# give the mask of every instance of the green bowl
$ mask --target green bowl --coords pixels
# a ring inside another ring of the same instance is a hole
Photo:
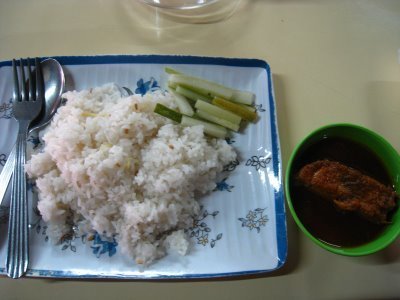
[[[396,150],[383,138],[376,133],[368,129],[352,124],[332,124],[320,128],[314,131],[304,138],[296,147],[289,160],[285,177],[285,190],[287,203],[290,211],[295,221],[301,230],[315,243],[325,249],[334,253],[349,256],[358,256],[369,255],[385,248],[399,236],[400,232],[400,209],[398,204],[392,217],[391,222],[374,240],[359,246],[349,247],[339,247],[324,242],[318,239],[310,233],[304,225],[297,214],[293,204],[293,199],[297,196],[292,193],[290,183],[294,170],[293,166],[297,158],[316,142],[328,137],[339,138],[344,138],[362,145],[370,150],[380,159],[387,171],[392,181],[398,196],[400,192],[400,157]]]

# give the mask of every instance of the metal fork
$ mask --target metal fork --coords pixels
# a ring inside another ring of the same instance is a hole
[[[25,76],[23,59],[20,59],[20,80],[18,80],[18,73],[15,59],[13,62],[13,77],[14,81],[13,98],[13,112],[14,118],[18,121],[19,127],[16,145],[16,157],[12,183],[8,236],[8,246],[6,264],[6,270],[9,277],[15,278],[19,278],[26,272],[29,258],[28,209],[26,175],[24,169],[26,158],[26,140],[29,125],[38,115],[41,111],[44,99],[44,85],[39,60],[35,58],[35,69],[36,67],[35,79],[31,74],[31,67],[30,60],[28,57],[27,62],[29,81],[29,92],[25,85]]]

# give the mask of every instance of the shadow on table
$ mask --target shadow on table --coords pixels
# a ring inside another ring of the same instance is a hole
[[[396,81],[375,81],[367,83],[366,92],[365,104],[368,113],[367,120],[367,126],[381,135],[398,151],[400,150],[398,135],[398,128],[400,128],[400,121],[399,117],[400,113],[399,104],[400,86],[400,82]],[[364,264],[390,264],[400,260],[400,238],[396,238],[398,239],[386,248],[376,254],[360,258],[357,262]]]
[[[363,264],[381,265],[385,265],[394,263],[400,261],[400,237],[394,241],[394,242],[384,249],[377,253],[373,255],[360,258],[359,262]]]

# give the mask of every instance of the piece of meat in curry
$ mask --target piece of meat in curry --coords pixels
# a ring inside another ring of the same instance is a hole
[[[326,160],[318,160],[303,167],[298,174],[297,178],[298,182],[323,198],[331,201],[336,208],[340,211],[347,212],[354,212],[366,219],[377,224],[383,224],[388,223],[388,213],[394,209],[396,205],[396,194],[393,189],[364,174],[357,170],[337,162]]]

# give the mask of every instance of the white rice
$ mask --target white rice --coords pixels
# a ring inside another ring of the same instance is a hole
[[[217,175],[225,165],[236,158],[233,148],[223,140],[213,139],[204,136],[202,126],[186,127],[172,124],[165,118],[152,112],[157,101],[171,108],[177,107],[170,95],[156,92],[143,96],[137,95],[121,97],[119,88],[112,83],[101,87],[79,92],[75,91],[65,93],[66,105],[60,108],[43,137],[45,145],[41,152],[33,155],[26,167],[28,175],[35,179],[39,194],[38,207],[44,221],[48,223],[48,234],[56,242],[71,231],[71,225],[77,225],[83,233],[97,232],[117,239],[121,252],[134,259],[139,264],[149,264],[172,250],[184,256],[189,250],[189,242],[184,230],[192,225],[193,218],[199,211],[199,196],[214,190]]]

